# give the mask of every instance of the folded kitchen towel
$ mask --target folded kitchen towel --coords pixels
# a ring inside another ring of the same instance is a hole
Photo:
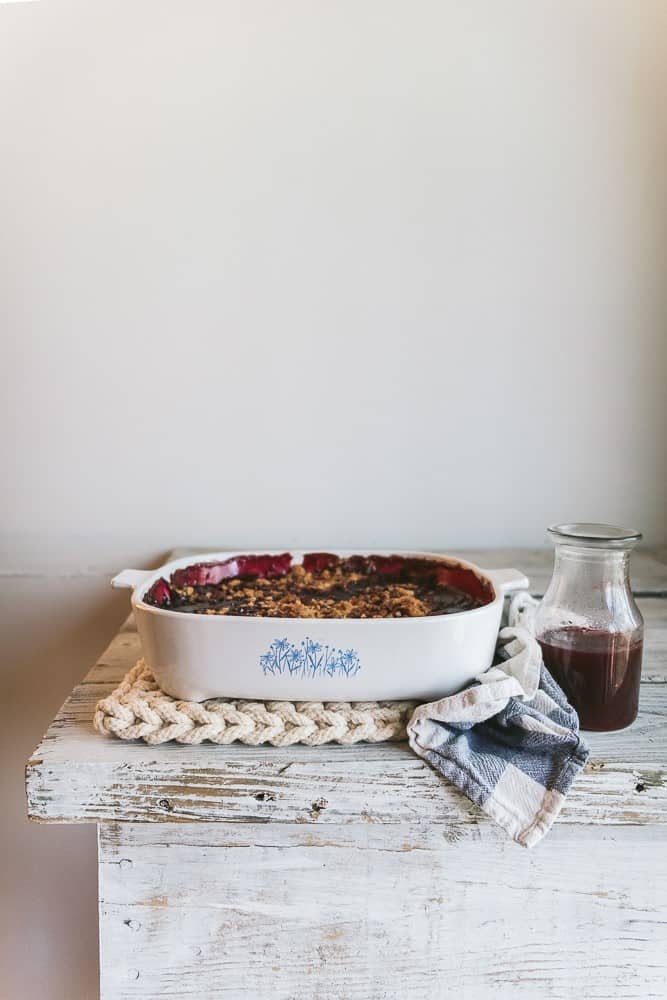
[[[407,728],[411,748],[441,775],[449,779],[520,844],[529,848],[540,842],[558,815],[573,781],[586,762],[590,751],[579,734],[579,718],[544,665],[540,647],[532,632],[530,623],[535,602],[528,594],[517,594],[510,605],[508,625],[500,630],[495,664],[461,692],[417,708]]]

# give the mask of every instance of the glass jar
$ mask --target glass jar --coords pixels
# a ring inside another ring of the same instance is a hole
[[[643,620],[629,586],[629,553],[642,536],[636,531],[602,524],[580,523],[551,526],[548,531],[555,544],[555,563],[552,580],[535,614],[535,632],[542,649],[545,664],[578,713],[582,730],[613,731],[628,727],[637,717],[643,643]]]

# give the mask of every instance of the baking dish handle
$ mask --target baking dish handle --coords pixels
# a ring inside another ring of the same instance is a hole
[[[130,589],[135,589],[147,580],[155,572],[152,570],[145,570],[125,569],[111,579],[111,585],[113,588]]]
[[[512,568],[503,568],[485,571],[486,575],[490,578],[496,588],[504,594],[511,593],[520,590],[524,590],[529,588],[530,582],[528,578],[519,570]]]

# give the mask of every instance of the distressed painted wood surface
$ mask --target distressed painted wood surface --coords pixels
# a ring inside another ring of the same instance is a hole
[[[664,946],[667,921],[667,829],[558,828],[532,853],[497,839],[490,824],[479,828],[474,839],[459,839],[438,827],[415,823],[395,826],[369,824],[321,827],[208,824],[104,824],[100,829],[99,871],[102,1000],[148,1000],[177,997],[290,1000],[442,1000],[453,995],[468,1000],[548,997],[552,1000],[665,997],[667,950]]]
[[[366,822],[398,824],[411,822],[417,814],[430,823],[472,835],[486,821],[480,812],[402,745],[309,748],[185,747],[170,745],[154,748],[101,737],[92,728],[92,713],[97,700],[111,691],[140,654],[139,639],[130,620],[65,704],[27,765],[28,810],[33,819],[48,822],[86,822],[120,820],[139,822],[226,821],[241,823],[293,823],[313,825]],[[635,562],[636,586],[648,595],[639,600],[647,625],[640,717],[632,728],[621,734],[590,734],[593,758],[577,782],[559,823],[566,825],[664,825],[667,821],[667,636],[667,600],[663,599],[667,569],[661,555],[644,551]],[[549,552],[464,553],[487,566],[514,565],[534,576],[551,561]]]

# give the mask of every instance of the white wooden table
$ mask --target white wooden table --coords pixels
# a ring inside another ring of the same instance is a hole
[[[83,682],[72,693],[26,766],[30,818],[48,823],[97,823],[102,1000],[190,997],[265,1000],[378,1000],[382,998],[515,998],[664,998],[667,993],[667,574],[664,549],[639,552],[634,559],[634,586],[648,626],[639,719],[629,731],[590,737],[593,753],[551,835],[531,853],[509,843],[485,816],[402,745],[264,748],[127,744],[95,734],[91,721],[94,704],[114,687],[140,654],[138,637],[129,619]],[[474,553],[481,565],[517,565],[531,576],[536,594],[541,593],[550,574],[551,556],[538,550]]]

